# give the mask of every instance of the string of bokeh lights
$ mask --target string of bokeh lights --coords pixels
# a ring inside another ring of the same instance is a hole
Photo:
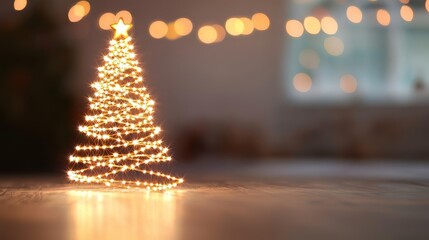
[[[233,36],[248,35],[252,34],[255,30],[264,31],[270,27],[270,19],[265,13],[256,13],[249,17],[236,17],[228,18],[224,24],[209,24],[198,27],[196,35],[201,42],[207,44],[217,43],[223,41],[227,34]],[[287,34],[294,38],[299,38],[306,32],[313,35],[323,32],[329,35],[335,35],[338,30],[338,22],[334,17],[327,15],[322,16],[307,16],[301,21],[297,19],[290,19],[286,21],[285,28]],[[151,23],[148,30],[151,37],[155,39],[162,39],[175,40],[191,34],[194,29],[194,23],[188,18],[183,17],[171,22],[166,22],[161,20],[157,20]],[[108,12],[101,15],[99,19],[99,27],[104,30],[109,30],[111,24],[117,22],[119,18],[123,18],[125,23],[132,23],[132,16],[129,11],[123,10],[116,14]],[[88,15],[92,6],[89,1],[83,0],[76,3],[71,7],[68,13],[68,18],[70,22],[78,22]],[[357,6],[351,5],[346,8],[346,17],[351,23],[358,24],[362,22],[364,16],[362,10]],[[410,0],[399,0],[401,4],[399,15],[406,22],[411,22],[414,18],[414,10],[408,5]],[[380,8],[376,10],[375,19],[381,26],[390,26],[392,15],[387,9]],[[23,11],[27,5],[27,0],[14,0],[14,9],[17,11]],[[425,7],[429,13],[429,0],[425,0]],[[373,0],[368,0],[371,2],[376,2]]]
[[[191,19],[184,17],[168,22],[160,20],[156,20],[151,23],[148,28],[149,35],[154,39],[159,39],[176,40],[189,35],[194,31],[198,40],[204,44],[213,44],[221,42],[226,38],[227,34],[233,37],[250,35],[256,31],[264,31],[270,28],[270,18],[264,13],[259,12],[247,17],[234,17],[228,18],[223,24],[207,24],[196,27]],[[306,33],[311,35],[326,34],[327,36],[323,41],[323,47],[328,54],[334,57],[339,57],[344,53],[345,47],[342,39],[336,35],[339,29],[339,25],[337,20],[326,12],[306,16],[302,19],[288,19],[285,23],[285,32],[292,38],[300,38]],[[352,24],[361,24],[366,17],[383,27],[391,26],[393,13],[386,8],[380,7],[376,7],[373,14],[364,16],[364,12],[356,5],[348,5],[345,9],[345,15],[348,21]],[[126,10],[122,10],[115,14],[110,12],[105,13],[100,16],[98,24],[101,29],[106,30],[110,30],[110,25],[116,22],[121,18],[127,23],[132,23],[132,16],[130,12]],[[83,0],[76,3],[71,7],[68,13],[69,21],[74,23],[80,21],[89,14],[91,7],[89,1]],[[309,49],[305,49],[299,56],[299,61],[302,66],[309,70],[313,70],[318,68],[320,63],[320,56],[316,51]],[[292,80],[292,84],[297,91],[303,93],[310,91],[312,87],[312,79],[307,73],[301,72],[296,74]],[[406,23],[414,21],[415,10],[409,6],[410,0],[399,0],[400,5],[399,12],[400,18]],[[341,89],[344,93],[352,93],[356,91],[357,87],[357,80],[353,75],[347,74],[341,77],[339,85]],[[24,9],[27,4],[27,0],[15,0],[14,5],[15,10],[20,11]],[[429,13],[429,0],[425,0],[425,9]],[[377,0],[368,0],[368,2],[377,2]]]
[[[224,26],[217,24],[204,25],[198,28],[197,35],[200,41],[206,44],[221,42],[225,37],[227,32],[230,36],[249,35],[256,30],[260,31],[264,31],[268,29],[270,25],[270,21],[267,15],[260,13],[255,13],[250,18],[246,17],[234,17],[227,20]],[[161,20],[157,20],[151,23],[148,30],[151,37],[155,39],[162,39],[175,40],[188,35],[191,34],[194,29],[194,23],[188,18],[183,17],[171,22],[165,22]],[[115,22],[118,18],[123,18],[125,22],[130,23],[132,22],[132,16],[128,11],[124,10],[116,14],[108,12],[103,14],[99,19],[99,27],[104,30],[108,30],[111,23]]]

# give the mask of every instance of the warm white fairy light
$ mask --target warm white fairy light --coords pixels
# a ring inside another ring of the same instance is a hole
[[[70,180],[84,183],[98,183],[110,186],[133,188],[145,188],[149,190],[164,190],[172,188],[183,182],[183,179],[172,176],[159,172],[150,170],[147,166],[151,163],[172,161],[168,153],[168,148],[164,147],[160,136],[161,129],[153,124],[154,103],[143,84],[142,70],[139,66],[132,43],[127,31],[132,26],[126,24],[120,19],[118,23],[111,26],[115,31],[115,38],[110,41],[109,52],[104,58],[105,64],[98,68],[98,80],[91,85],[95,92],[94,97],[89,98],[90,106],[90,113],[85,118],[86,122],[85,126],[79,126],[79,130],[92,140],[92,144],[80,145],[76,146],[74,154],[69,159],[73,168],[67,172]],[[129,175],[138,173],[140,177]]]

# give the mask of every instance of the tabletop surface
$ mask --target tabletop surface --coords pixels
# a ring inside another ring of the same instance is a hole
[[[359,178],[301,178],[294,176],[271,178],[232,178],[188,180],[184,186],[173,191],[165,192],[149,192],[142,190],[131,190],[111,189],[95,186],[69,184],[61,178],[52,177],[38,178],[11,177],[0,180],[0,239],[60,240],[65,239],[75,240],[84,239],[213,239],[401,239],[429,239],[429,183],[427,179],[411,178],[385,179],[365,177]]]

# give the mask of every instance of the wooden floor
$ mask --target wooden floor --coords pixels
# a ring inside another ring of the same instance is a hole
[[[192,180],[178,190],[162,193],[131,190],[119,190],[68,184],[57,178],[47,178],[41,179],[7,178],[0,181],[0,240],[16,239],[47,240],[128,239],[181,239],[185,240],[202,239],[322,239],[429,239],[429,181],[412,179],[354,179],[322,178],[316,179],[292,177],[271,179]]]

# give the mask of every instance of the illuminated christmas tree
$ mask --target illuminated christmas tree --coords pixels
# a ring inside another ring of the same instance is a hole
[[[76,146],[74,154],[70,156],[71,168],[68,172],[69,180],[88,183],[98,183],[113,187],[140,188],[146,188],[150,190],[163,190],[175,187],[184,181],[182,179],[159,172],[151,170],[149,164],[171,161],[167,148],[163,146],[160,136],[161,129],[153,123],[154,103],[143,84],[142,70],[139,65],[131,40],[127,32],[131,27],[120,19],[118,23],[111,26],[115,30],[114,39],[110,41],[109,52],[104,58],[104,65],[98,68],[98,80],[91,85],[95,92],[93,97],[89,98],[90,106],[90,112],[85,118],[86,124],[79,127],[79,131],[85,134],[88,139],[89,144]]]

